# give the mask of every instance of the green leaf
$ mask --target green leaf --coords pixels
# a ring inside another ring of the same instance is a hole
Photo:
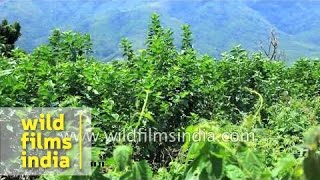
[[[232,180],[243,180],[247,178],[240,168],[234,165],[229,165],[225,166],[225,168],[226,176]]]
[[[121,146],[117,146],[113,152],[113,158],[115,161],[117,165],[117,169],[121,171],[122,171],[126,168],[125,167],[129,165],[131,161],[131,157],[133,152],[132,147],[124,145],[119,145]]]
[[[148,164],[147,161],[143,160],[144,161],[136,162],[134,163],[132,173],[132,179],[135,180],[152,180],[153,173],[151,168]]]
[[[0,71],[0,77],[5,76],[11,74],[13,70],[9,69],[10,70],[4,70]]]

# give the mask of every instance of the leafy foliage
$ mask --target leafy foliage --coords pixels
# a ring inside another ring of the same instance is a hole
[[[176,1],[164,1],[144,0],[142,4],[140,0],[128,0],[106,1],[97,0],[85,1],[44,1],[30,0],[23,4],[23,9],[20,1],[0,0],[0,16],[12,21],[19,21],[23,28],[22,31],[23,37],[18,40],[18,46],[30,52],[39,45],[47,42],[47,38],[53,29],[58,27],[63,30],[74,29],[72,30],[88,33],[92,36],[94,53],[101,60],[108,61],[121,57],[122,54],[118,47],[118,42],[124,37],[128,37],[133,43],[135,50],[143,48],[145,42],[144,35],[148,28],[147,23],[151,12],[158,12],[163,18],[162,23],[172,28],[175,32],[174,36],[176,45],[181,40],[179,28],[186,23],[191,24],[194,35],[193,47],[202,53],[206,53],[219,58],[221,53],[230,49],[236,44],[242,44],[250,53],[259,49],[259,41],[266,42],[271,28],[276,28],[280,37],[280,49],[285,51],[285,55],[291,63],[301,57],[319,57],[319,24],[316,20],[320,18],[319,10],[320,6],[319,1],[307,1],[299,0],[295,1],[263,0],[249,1],[245,0],[235,1],[223,1],[219,0],[201,1],[180,0]]]
[[[14,45],[16,41],[17,41],[21,34],[20,32],[21,28],[19,23],[16,22],[12,24],[9,24],[7,20],[5,18],[0,25],[0,55],[8,56],[10,55],[10,51],[14,49],[15,46]]]
[[[269,61],[259,53],[251,55],[239,46],[223,54],[222,59],[218,60],[206,55],[198,54],[192,46],[191,33],[188,26],[183,27],[185,32],[182,39],[182,49],[176,47],[173,42],[173,31],[162,26],[158,15],[154,14],[150,24],[145,48],[135,53],[129,40],[122,40],[124,60],[105,63],[96,60],[88,54],[91,50],[90,37],[76,32],[55,30],[49,38],[49,43],[41,46],[29,54],[13,49],[10,57],[0,56],[0,107],[69,107],[91,107],[93,118],[93,132],[117,133],[116,132],[151,129],[155,132],[175,133],[184,132],[185,136],[174,135],[176,141],[168,141],[161,139],[154,141],[130,141],[126,139],[107,143],[102,140],[93,142],[94,154],[99,154],[100,160],[106,162],[107,167],[96,169],[91,177],[54,177],[43,175],[39,179],[206,179],[225,179],[229,180],[248,179],[278,179],[289,180],[316,179],[319,162],[318,151],[319,132],[317,128],[309,133],[304,144],[303,135],[308,129],[318,125],[319,117],[320,62],[307,59],[301,59],[291,66],[286,66],[282,61]],[[9,133],[13,131],[12,127],[4,126],[3,130]],[[197,140],[192,137],[200,132],[204,137]]]

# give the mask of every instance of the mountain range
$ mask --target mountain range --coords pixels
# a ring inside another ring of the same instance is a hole
[[[290,0],[286,1],[276,0],[157,0],[37,0],[0,0],[0,19],[7,19],[11,22],[18,21],[22,27],[22,35],[17,44],[21,48],[31,51],[40,44],[45,43],[52,30],[56,28],[63,30],[72,30],[91,34],[95,55],[104,60],[109,60],[120,56],[119,43],[121,38],[126,37],[132,41],[135,49],[143,48],[150,19],[150,15],[154,12],[160,13],[163,26],[170,28],[174,31],[174,37],[177,45],[179,45],[181,33],[181,25],[190,23],[193,34],[194,46],[200,53],[205,53],[218,57],[224,52],[239,44],[251,52],[260,50],[260,42],[268,45],[268,39],[271,29],[275,30],[279,38],[280,49],[288,61],[292,61],[302,57],[320,57],[320,1]]]

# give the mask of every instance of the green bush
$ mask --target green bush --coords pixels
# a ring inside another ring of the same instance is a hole
[[[151,128],[158,132],[187,132],[192,133],[199,128],[206,132],[214,132],[220,134],[227,131],[242,133],[247,132],[254,132],[257,140],[248,142],[217,141],[213,142],[202,141],[198,142],[124,142],[105,145],[101,140],[93,144],[95,150],[104,155],[101,160],[107,162],[109,169],[105,171],[97,169],[90,179],[228,179],[232,180],[243,179],[304,179],[302,160],[315,154],[307,156],[301,146],[304,132],[319,122],[319,87],[320,74],[319,61],[300,60],[291,66],[279,61],[270,61],[258,53],[251,55],[239,46],[224,54],[221,60],[198,54],[192,45],[192,35],[188,26],[183,26],[182,48],[180,49],[173,44],[172,31],[162,27],[158,16],[153,14],[146,42],[147,48],[134,53],[131,43],[127,40],[122,41],[124,60],[103,63],[90,56],[91,44],[89,36],[69,31],[65,32],[55,30],[48,43],[37,48],[30,54],[17,50],[10,51],[11,57],[0,56],[0,107],[92,107],[94,133],[106,131],[107,133]],[[80,177],[67,177],[67,179],[75,179]],[[312,175],[307,174],[307,178],[311,179]],[[44,175],[42,179],[51,179]]]

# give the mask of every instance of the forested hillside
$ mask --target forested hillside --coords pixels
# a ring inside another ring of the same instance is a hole
[[[173,38],[173,31],[162,25],[158,14],[152,14],[144,41],[146,48],[135,51],[132,47],[132,42],[127,39],[121,40],[122,58],[118,61],[104,63],[92,56],[92,43],[89,35],[70,31],[54,30],[45,43],[38,46],[31,54],[13,46],[20,34],[20,26],[16,23],[4,21],[0,27],[1,52],[0,61],[0,107],[92,107],[92,124],[94,133],[101,132],[114,133],[118,132],[151,129],[155,132],[176,133],[182,132],[192,135],[201,132],[205,137],[197,140],[188,136],[175,137],[175,141],[160,139],[156,141],[131,141],[123,140],[106,144],[103,140],[93,141],[93,161],[105,161],[106,167],[96,168],[92,176],[88,177],[43,175],[39,177],[28,177],[41,180],[62,179],[126,179],[130,180],[141,179],[189,179],[254,180],[259,179],[306,180],[316,180],[320,177],[319,148],[319,140],[320,130],[317,126],[320,120],[320,61],[312,59],[300,59],[290,66],[281,61],[272,61],[259,52],[251,54],[238,45],[218,59],[197,52],[193,45],[193,40],[197,40],[187,24],[182,27],[181,41],[175,45]],[[10,135],[15,130],[9,122],[2,122],[1,130]],[[7,158],[6,163],[0,164],[0,168],[9,168],[14,161]],[[2,177],[7,180],[19,177]],[[214,133],[214,138],[209,139],[210,134]]]
[[[252,53],[260,49],[260,41],[266,44],[271,28],[276,29],[280,39],[280,49],[285,53],[284,59],[292,61],[301,57],[318,57],[320,50],[318,43],[320,38],[319,13],[320,5],[319,1],[285,1],[273,0],[269,1],[259,0],[252,1],[240,0],[225,1],[221,0],[197,0],[193,1],[185,0],[172,1],[164,0],[159,1],[149,0],[80,0],[63,1],[39,0],[5,0],[0,3],[0,19],[6,18],[12,21],[19,21],[23,27],[22,31],[23,35],[18,42],[18,46],[29,51],[46,41],[53,28],[58,28],[65,30],[74,30],[91,34],[95,55],[104,60],[110,60],[121,55],[118,45],[122,37],[127,37],[132,40],[134,49],[139,49],[145,47],[143,38],[147,28],[148,17],[151,12],[157,12],[162,15],[164,25],[171,27],[174,31],[175,44],[179,45],[181,32],[180,26],[186,23],[190,24],[194,33],[194,46],[201,52],[220,58],[221,53],[239,44]]]

